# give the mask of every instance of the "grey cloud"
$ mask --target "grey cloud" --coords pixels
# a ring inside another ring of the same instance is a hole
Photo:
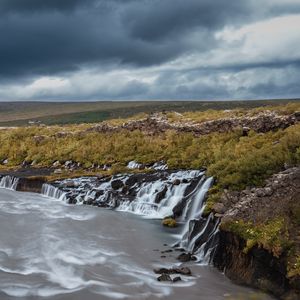
[[[214,2],[206,0],[201,1],[191,0],[187,1],[171,0],[159,1],[155,0],[145,1],[108,1],[48,0],[43,1],[33,0],[20,1],[14,0],[3,0],[0,5],[2,16],[0,20],[0,32],[2,39],[0,46],[0,77],[17,77],[24,76],[49,75],[76,70],[86,64],[105,64],[109,63],[130,64],[138,66],[147,66],[160,64],[171,60],[187,52],[194,51],[204,51],[214,46],[213,30],[218,26],[223,26],[228,18],[234,20],[247,12],[248,6],[239,1],[234,4],[220,0]],[[203,41],[199,42],[197,47],[188,41],[187,36],[195,31],[200,26],[199,32],[203,32]],[[70,10],[68,14],[60,13],[64,10]],[[76,7],[77,11],[71,11]],[[18,12],[13,14],[8,12]]]
[[[60,94],[38,93],[33,98],[45,99],[55,97],[61,100],[70,98],[79,99],[164,99],[229,98],[235,92],[236,97],[255,94],[259,97],[268,94],[279,94],[281,87],[273,81],[248,87],[243,86],[233,91],[220,80],[222,74],[240,74],[245,70],[252,70],[263,76],[259,69],[274,70],[291,68],[295,70],[300,70],[300,61],[296,58],[275,59],[267,57],[262,61],[253,59],[240,62],[224,61],[216,66],[200,66],[172,71],[165,70],[163,66],[177,59],[184,59],[190,54],[209,54],[214,50],[222,47],[222,41],[216,39],[214,34],[226,26],[238,26],[279,15],[300,12],[300,3],[293,2],[286,4],[278,0],[247,0],[243,1],[209,0],[48,0],[0,0],[0,87],[16,82],[22,85],[41,76],[59,76],[70,79],[77,71],[94,69],[100,72],[127,69],[138,70],[158,66],[162,67],[157,80],[153,84],[137,80],[127,81],[122,88],[97,90],[76,95],[66,91]],[[291,83],[286,82],[285,91],[293,96],[300,90]]]

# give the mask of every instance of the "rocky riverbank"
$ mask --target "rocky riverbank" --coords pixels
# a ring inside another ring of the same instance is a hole
[[[266,183],[264,187],[258,188],[249,188],[240,192],[233,192],[225,191],[219,202],[214,205],[213,209],[216,215],[222,218],[220,226],[219,243],[213,262],[219,268],[224,271],[227,276],[238,283],[253,286],[274,294],[281,299],[300,299],[300,190],[300,168],[295,166],[272,176]]]

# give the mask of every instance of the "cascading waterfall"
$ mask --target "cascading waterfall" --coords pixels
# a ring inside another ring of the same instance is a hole
[[[43,184],[41,194],[46,196],[52,198],[65,201],[66,199],[66,193],[61,190],[60,189],[53,186],[49,184]]]
[[[190,229],[190,221],[193,220],[199,219],[199,218],[202,214],[205,206],[204,203],[205,196],[213,181],[212,177],[205,179],[205,181],[200,186],[199,192],[195,193],[189,200],[189,201],[186,206],[186,211],[184,211],[186,220],[185,219],[186,222],[184,226],[180,235],[180,246],[184,248],[191,248],[192,246],[189,234],[191,232]]]
[[[121,211],[129,212],[144,216],[150,218],[155,218],[160,219],[169,216],[173,215],[173,208],[184,198],[184,194],[186,189],[189,184],[190,183],[186,180],[204,176],[204,172],[198,171],[180,171],[173,173],[169,174],[166,178],[157,180],[153,182],[148,182],[142,183],[134,200],[132,201],[129,200],[121,202],[117,209]],[[158,193],[164,193],[161,200],[157,200]],[[172,184],[177,180],[181,183],[177,185]],[[184,178],[187,182],[185,184],[183,181]]]
[[[8,175],[3,177],[2,177],[0,181],[0,188],[4,188],[9,189],[16,190],[19,179],[19,178]]]
[[[154,173],[146,174],[126,174],[114,176],[110,178],[85,177],[65,180],[55,182],[54,185],[47,184],[43,184],[41,193],[48,197],[68,202],[69,203],[87,204],[111,208],[121,211],[137,214],[147,218],[160,219],[171,216],[176,216],[178,221],[184,223],[181,231],[178,236],[179,241],[175,244],[196,256],[200,262],[207,263],[215,248],[218,237],[218,223],[212,214],[206,218],[202,216],[205,206],[205,196],[214,181],[212,177],[207,178],[204,171],[198,170],[185,170],[173,171],[159,170]],[[18,179],[10,176],[5,176],[0,181],[0,187],[15,189],[18,183]]]
[[[191,253],[197,258],[197,261],[203,264],[208,264],[212,256],[217,245],[218,229],[219,222],[215,220],[213,214],[211,214],[206,218],[202,217],[205,206],[205,197],[208,190],[211,186],[213,182],[213,178],[211,177],[202,182],[200,181],[198,185],[200,186],[199,190],[191,196],[183,212],[183,216],[186,220],[185,224],[182,229],[177,245]]]

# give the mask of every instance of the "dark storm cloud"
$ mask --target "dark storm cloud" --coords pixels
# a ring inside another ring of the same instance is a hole
[[[151,1],[141,1],[134,5],[129,7],[123,17],[123,21],[129,28],[130,33],[133,37],[153,41],[160,40],[171,36],[175,38],[179,36],[184,32],[192,30],[194,28],[207,29],[211,31],[223,26],[226,23],[231,24],[242,18],[248,18],[252,7],[249,3],[241,1],[225,1],[219,0],[215,1],[207,0],[193,0],[185,1],[175,0],[169,1],[153,0]]]
[[[49,93],[45,90],[29,93],[29,99],[139,99],[143,98],[156,99],[197,99],[205,97],[218,98],[230,98],[231,89],[225,85],[223,78],[235,74],[238,78],[244,70],[257,72],[263,81],[268,72],[261,73],[260,69],[272,71],[282,69],[293,68],[296,75],[300,68],[299,57],[294,55],[275,58],[270,53],[256,56],[250,55],[248,59],[220,59],[218,64],[212,63],[213,59],[206,65],[204,57],[214,55],[214,51],[227,49],[226,41],[216,38],[215,34],[225,28],[236,28],[278,16],[300,13],[300,1],[294,0],[254,0],[236,1],[214,0],[31,0],[0,0],[0,95],[9,95],[7,89],[12,83],[21,86],[43,76],[57,76],[72,81],[75,75],[83,70],[88,71],[95,70],[102,74],[127,69],[134,73],[133,77],[118,81],[122,88],[113,87],[97,89],[83,88],[84,92],[75,94],[66,89],[56,94],[54,90]],[[236,88],[237,95],[241,95],[247,90],[249,94],[275,92],[281,87],[272,82],[262,82],[247,87],[242,85]],[[151,82],[138,77],[134,72],[141,70],[146,73],[154,67],[161,67],[155,75],[156,79]],[[202,56],[202,63],[193,65],[185,65],[185,60],[189,55]],[[288,83],[285,90],[294,95],[299,89]],[[181,62],[173,69],[168,66],[176,60]],[[233,44],[231,49],[240,57]],[[245,40],[240,40],[241,48]],[[82,85],[87,80],[82,77]],[[266,38],[272,40],[272,35]]]
[[[0,25],[1,42],[0,47],[0,77],[10,77],[28,75],[48,75],[64,72],[74,71],[85,64],[109,63],[130,64],[138,66],[146,66],[159,64],[171,60],[188,51],[198,50],[203,51],[214,46],[213,30],[220,28],[229,20],[233,22],[245,16],[250,8],[241,1],[205,1],[194,0],[184,1],[178,0],[116,1],[42,0],[5,0],[0,2],[0,10],[1,14]],[[197,30],[201,33],[200,38],[206,41],[197,43],[187,39],[187,35]]]
[[[96,2],[92,0],[20,0],[1,0],[0,5],[0,13],[15,12],[13,13],[20,12],[18,13],[33,12],[51,10],[63,11],[72,10],[80,6],[87,6]]]

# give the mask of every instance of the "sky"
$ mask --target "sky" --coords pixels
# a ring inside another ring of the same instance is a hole
[[[215,100],[240,99],[300,98],[300,0],[0,0],[0,101],[83,101],[106,100]]]

